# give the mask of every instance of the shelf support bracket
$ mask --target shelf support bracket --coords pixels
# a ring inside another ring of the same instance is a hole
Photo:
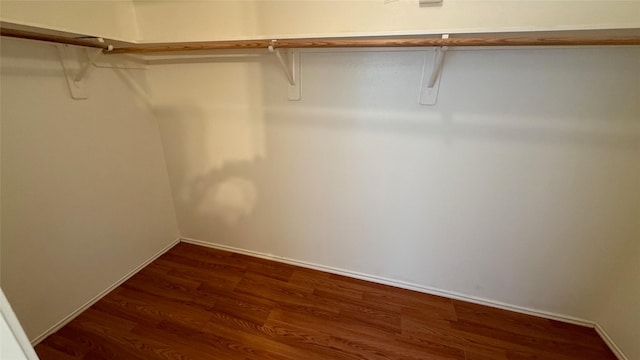
[[[437,102],[440,80],[446,52],[449,48],[447,46],[435,47],[434,53],[432,69],[430,73],[427,70],[429,64],[427,52],[425,53],[425,57],[423,65],[422,78],[419,102],[422,105],[435,105]],[[449,34],[443,34],[441,39],[449,39]]]
[[[85,75],[90,65],[81,62],[80,58],[81,54],[78,52],[82,50],[77,47],[66,45],[57,45],[57,47],[66,79],[69,88],[70,94],[73,99],[87,99],[88,97],[84,75]]]
[[[88,94],[85,82],[87,75],[94,66],[98,66],[97,60],[103,55],[103,48],[93,49],[86,48],[82,54],[83,49],[76,46],[66,45],[57,45],[62,65],[72,98],[77,99],[88,99]],[[104,38],[95,38],[99,43],[104,43]],[[113,46],[109,45],[106,50],[110,51],[113,50]]]
[[[74,77],[74,81],[78,82],[83,80],[87,74],[94,64],[94,63],[102,54],[102,50],[98,50],[94,51],[87,50],[87,60],[78,71]]]
[[[284,72],[289,84],[288,89],[288,99],[294,101],[300,100],[300,81],[299,77],[300,67],[300,54],[298,50],[294,49],[286,49],[284,56],[281,49],[276,48],[277,40],[272,40],[268,48],[269,52],[275,55]]]
[[[72,98],[77,99],[88,99],[88,93],[86,89],[85,78],[97,58],[102,55],[102,49],[98,49],[86,50],[86,61],[82,61],[83,55],[80,48],[68,45],[57,45],[61,61]],[[100,43],[104,43],[103,38],[96,38]],[[109,49],[110,51],[113,47],[109,44]]]

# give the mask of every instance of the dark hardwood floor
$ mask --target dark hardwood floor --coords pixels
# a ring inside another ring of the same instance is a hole
[[[43,359],[268,359],[276,360],[407,359],[458,359],[462,360],[513,359],[616,359],[593,329],[401,289],[213,249],[180,243],[36,347],[37,354]]]

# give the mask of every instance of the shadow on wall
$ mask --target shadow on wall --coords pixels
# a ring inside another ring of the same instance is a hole
[[[159,124],[180,227],[183,235],[204,239],[210,238],[211,228],[232,229],[251,216],[255,210],[259,195],[255,181],[249,173],[252,166],[263,163],[266,157],[263,103],[263,89],[256,85],[263,82],[263,58],[257,54],[246,54],[242,56],[228,56],[223,56],[203,61],[197,59],[153,60],[155,66],[148,71],[149,86],[141,79],[132,80],[123,74],[119,74],[123,80],[139,94],[146,94],[149,88],[153,89],[151,104]]]
[[[261,126],[253,119],[246,122],[248,114],[232,116],[228,118],[212,115],[220,110],[180,107],[178,108],[156,108],[155,112],[158,118],[165,148],[165,156],[174,193],[174,200],[182,224],[221,222],[225,227],[235,227],[238,223],[252,214],[258,199],[258,190],[254,181],[256,164],[261,163],[264,157],[260,140],[253,137],[260,135],[261,130],[254,128]]]
[[[258,190],[250,172],[251,167],[266,157],[261,88],[254,85],[262,81],[261,67],[254,57],[242,62],[235,58],[220,58],[213,64],[186,64],[159,66],[149,72],[154,91],[154,112],[158,120],[180,225],[183,236],[207,239],[211,230],[207,227],[233,228],[253,214],[259,195]]]
[[[242,220],[252,215],[257,202],[258,191],[254,180],[256,168],[263,160],[252,161],[240,161],[226,164],[219,168],[214,168],[210,172],[197,176],[189,181],[183,198],[185,207],[192,212],[191,216],[220,219],[227,226],[234,227]]]

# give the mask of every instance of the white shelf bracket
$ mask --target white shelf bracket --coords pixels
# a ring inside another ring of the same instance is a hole
[[[294,49],[287,49],[284,56],[280,49],[276,48],[277,40],[272,40],[271,44],[268,48],[269,52],[275,55],[284,72],[289,84],[288,89],[288,99],[294,101],[300,100],[300,81],[299,77],[300,69],[300,54],[298,50]]]
[[[81,54],[79,53],[82,49],[74,46],[64,45],[57,45],[62,65],[69,89],[71,97],[74,99],[88,99],[88,94],[84,76],[78,77],[76,76],[81,73],[84,75],[88,69],[82,70],[86,64],[82,63],[80,59]]]
[[[93,51],[87,50],[87,60],[78,71],[74,77],[74,81],[78,82],[83,80],[91,68],[94,63],[102,54],[102,50],[97,50]]]
[[[426,71],[429,67],[429,62],[428,51],[425,55],[423,66],[421,87],[419,101],[420,105],[435,105],[437,102],[440,80],[446,52],[449,48],[446,46],[434,48],[434,53],[431,72]],[[449,38],[449,34],[443,34],[441,39],[445,39]]]
[[[57,45],[61,61],[72,98],[77,99],[88,99],[88,94],[86,87],[85,80],[89,72],[94,66],[98,66],[97,60],[103,55],[102,49],[86,49],[84,54],[82,53],[83,49],[75,46],[65,45]],[[104,43],[104,39],[100,38],[95,39],[101,43]],[[113,46],[109,44],[108,49],[109,51],[113,50]]]
[[[87,49],[86,56],[87,54],[87,60],[82,66],[79,70],[73,80],[77,82],[84,80],[83,79],[89,70],[95,62],[103,53],[101,49],[91,51],[91,50]],[[104,38],[96,38],[97,42],[104,43]],[[109,45],[109,51],[113,50],[113,45]]]
[[[86,76],[97,58],[102,55],[102,49],[92,50],[86,50],[85,54],[81,53],[82,49],[74,46],[66,45],[57,45],[65,75],[72,99],[88,99],[88,94],[85,82]],[[103,38],[96,38],[99,42],[104,43]],[[109,50],[113,49],[112,45],[109,45]],[[86,57],[86,61],[80,60]]]

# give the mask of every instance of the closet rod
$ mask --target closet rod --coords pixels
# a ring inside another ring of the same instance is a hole
[[[253,49],[266,48],[273,44],[275,48],[347,48],[370,47],[426,47],[441,46],[458,47],[501,46],[597,46],[620,45],[640,45],[640,36],[627,36],[623,37],[507,37],[485,38],[408,38],[398,37],[394,38],[358,39],[337,39],[333,38],[305,39],[255,40],[222,41],[200,42],[151,43],[113,49],[108,54],[173,52],[207,50]]]
[[[86,40],[46,34],[26,31],[4,28],[0,28],[0,36],[28,39],[42,41],[88,47],[104,49],[105,51],[109,49],[109,45],[95,41]]]

